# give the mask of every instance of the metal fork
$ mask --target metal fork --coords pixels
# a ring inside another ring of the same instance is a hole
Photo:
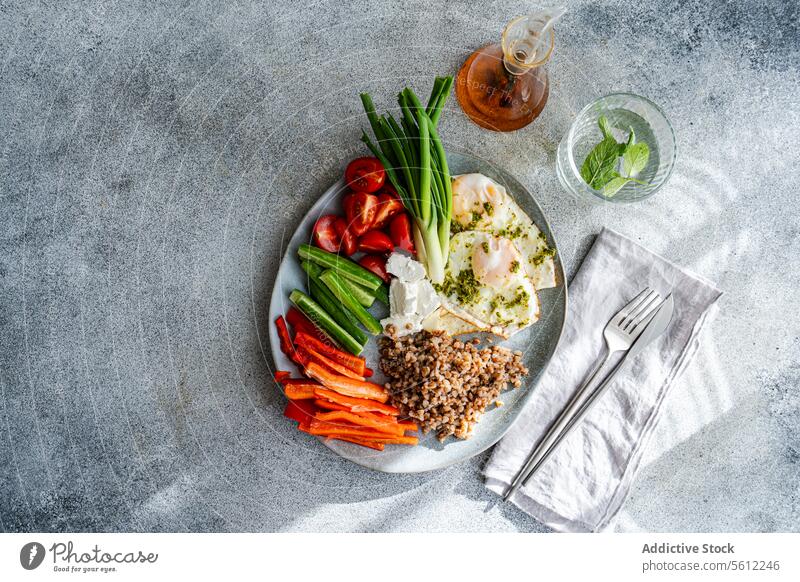
[[[609,361],[614,353],[628,350],[646,327],[656,312],[661,303],[659,294],[649,288],[645,289],[613,316],[604,329],[603,333],[607,354],[596,365],[545,434],[537,443],[523,466],[513,479],[503,498],[507,500],[523,485],[532,469],[540,463],[580,407],[588,388],[599,373]]]

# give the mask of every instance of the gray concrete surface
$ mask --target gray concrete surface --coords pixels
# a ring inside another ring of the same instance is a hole
[[[386,107],[406,82],[426,93],[435,74],[453,73],[471,50],[497,38],[505,21],[526,10],[517,2],[151,2],[111,2],[0,2],[0,471],[0,526],[1,530],[318,531],[544,531],[543,527],[511,506],[494,506],[478,474],[486,456],[433,474],[391,477],[355,467],[294,430],[281,417],[282,399],[270,381],[265,317],[282,238],[360,148],[360,91],[369,90]],[[641,474],[618,524],[619,529],[662,531],[783,531],[800,529],[800,362],[798,108],[800,57],[797,2],[690,2],[659,0],[652,2],[569,2],[551,63],[552,97],[541,119],[518,133],[496,136],[469,123],[452,100],[441,125],[446,142],[500,162],[531,186],[552,223],[571,274],[601,225],[609,225],[714,281],[726,293],[695,361],[677,383]],[[620,90],[640,93],[660,103],[674,123],[681,153],[669,186],[648,202],[623,207],[592,206],[570,199],[559,189],[554,172],[554,150],[576,111],[597,95]]]

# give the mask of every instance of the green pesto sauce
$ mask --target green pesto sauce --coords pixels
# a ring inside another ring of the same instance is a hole
[[[535,266],[539,266],[549,257],[555,256],[556,252],[554,248],[546,247],[534,256],[530,258],[530,262]]]
[[[493,205],[489,202],[485,202],[483,205],[485,211],[488,216],[492,216],[494,211]]]
[[[481,247],[484,252],[488,254],[489,252],[489,246],[488,242],[484,241],[483,243],[482,241]]]
[[[448,272],[442,284],[438,285],[434,284],[435,290],[448,296],[455,296],[461,304],[466,305],[474,303],[478,296],[480,288],[480,284],[475,277],[472,269],[465,269],[458,274],[455,278]]]
[[[521,226],[517,225],[518,226],[504,228],[494,233],[496,236],[508,238],[512,240],[519,238],[525,234]]]
[[[472,212],[470,222],[464,225],[455,220],[451,221],[450,230],[451,235],[454,235],[464,231],[474,230],[481,219],[482,218],[482,214],[478,212]]]
[[[510,266],[510,270],[513,274],[519,271],[520,265],[519,261],[513,260]]]

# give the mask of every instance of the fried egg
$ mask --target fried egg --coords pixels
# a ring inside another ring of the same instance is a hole
[[[554,259],[554,251],[549,247],[545,236],[502,186],[482,174],[474,173],[457,176],[452,180],[453,208],[452,216],[454,231],[478,231],[492,234],[511,241],[521,254],[525,272],[538,290],[556,286]]]
[[[522,266],[523,256],[511,240],[487,232],[467,231],[454,235],[450,241],[450,254],[443,283],[436,288],[442,300],[442,305],[431,321],[438,320],[439,325],[449,330],[488,331],[505,338],[533,324],[539,317],[539,303],[535,287]],[[427,322],[423,327],[430,328],[431,322]]]

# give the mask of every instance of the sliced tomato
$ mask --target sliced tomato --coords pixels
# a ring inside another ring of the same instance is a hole
[[[409,216],[405,211],[395,216],[390,223],[390,233],[391,239],[395,246],[416,255],[416,250],[413,241]]]
[[[334,215],[325,215],[318,219],[313,228],[313,239],[316,245],[326,251],[333,253],[338,252],[340,241],[335,228],[335,222],[338,217]]]
[[[357,242],[356,238],[353,234],[347,227],[347,221],[341,217],[337,217],[334,222],[334,226],[340,242],[340,250],[349,257],[355,253],[357,249]]]
[[[390,219],[398,213],[403,211],[404,207],[395,190],[390,184],[386,184],[377,194],[378,198],[378,206],[372,228],[375,229],[380,229],[387,225]]]
[[[345,173],[345,180],[348,186],[354,191],[371,193],[377,191],[383,186],[386,176],[385,171],[380,161],[374,157],[361,157],[350,162],[347,167]]]
[[[372,228],[378,204],[378,199],[375,195],[362,192],[354,192],[347,195],[343,200],[343,205],[347,219],[347,228],[356,237],[360,236]]]
[[[389,283],[389,275],[386,269],[386,258],[378,255],[366,255],[359,260],[360,265],[382,278],[385,282]]]
[[[367,253],[386,253],[390,252],[394,249],[394,245],[390,237],[380,230],[370,230],[360,237],[358,243],[358,250]]]

